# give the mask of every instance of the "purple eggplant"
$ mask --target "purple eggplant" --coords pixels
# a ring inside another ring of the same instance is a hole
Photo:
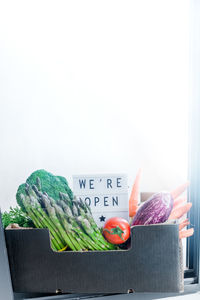
[[[174,200],[170,192],[160,192],[153,195],[145,202],[139,208],[134,218],[133,219],[132,226],[135,225],[146,225],[151,224],[164,223],[168,218],[172,210]]]

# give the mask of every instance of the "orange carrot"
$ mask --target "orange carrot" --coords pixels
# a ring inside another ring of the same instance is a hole
[[[138,208],[139,196],[139,186],[141,175],[141,170],[140,168],[136,176],[132,189],[131,194],[129,200],[129,215],[131,218],[134,217]]]
[[[178,219],[180,218],[189,211],[192,206],[192,203],[187,203],[183,205],[172,210],[172,211],[168,219]]]
[[[173,198],[174,199],[175,199],[185,191],[189,185],[189,181],[185,182],[187,183],[181,185],[171,192],[171,194]]]
[[[174,201],[173,208],[174,208],[187,202],[187,196],[183,197],[178,198]]]
[[[186,219],[180,223],[179,226],[179,231],[180,231],[185,227],[190,224],[189,220],[187,219]]]
[[[182,231],[179,232],[179,239],[180,239],[192,236],[194,232],[194,230],[195,229],[191,228],[190,229]]]

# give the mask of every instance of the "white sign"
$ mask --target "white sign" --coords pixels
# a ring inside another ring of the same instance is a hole
[[[87,203],[90,206],[94,219],[99,227],[103,226],[106,220],[110,218],[115,216],[125,218],[128,222],[129,218],[128,195],[127,176],[123,174],[105,174],[101,175],[77,175],[73,176],[73,190],[74,194],[78,199],[82,199],[82,201]]]

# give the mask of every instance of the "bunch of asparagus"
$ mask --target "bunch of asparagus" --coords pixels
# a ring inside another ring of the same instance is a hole
[[[42,191],[40,178],[38,176],[35,184],[32,185],[25,182],[25,193],[20,193],[21,202],[27,214],[31,219],[37,228],[48,228],[50,232],[51,242],[52,248],[56,251],[67,247],[74,251],[97,250],[110,250],[115,249],[115,246],[107,242],[102,235],[92,216],[90,208],[87,204],[80,200],[73,198],[72,201],[67,193],[59,192],[59,200],[55,200],[47,194],[47,192]]]

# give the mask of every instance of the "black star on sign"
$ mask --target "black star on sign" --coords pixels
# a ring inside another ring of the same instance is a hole
[[[104,222],[106,218],[105,216],[104,218],[103,214],[100,218],[99,216],[100,222]]]

